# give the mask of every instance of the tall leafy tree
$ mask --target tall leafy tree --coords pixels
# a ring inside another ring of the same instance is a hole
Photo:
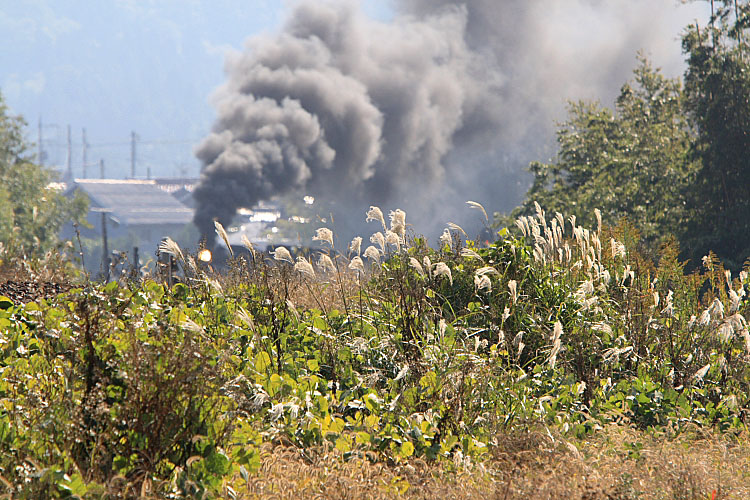
[[[0,242],[6,251],[16,254],[33,255],[45,252],[58,244],[58,236],[62,225],[71,220],[82,220],[87,210],[87,202],[80,196],[69,201],[50,185],[55,178],[55,172],[34,163],[29,151],[30,145],[25,139],[23,131],[25,123],[21,117],[12,115],[0,93]]]
[[[691,128],[683,108],[683,93],[679,80],[666,78],[644,56],[639,56],[633,81],[622,86],[614,111],[593,102],[577,102],[569,104],[569,115],[558,131],[559,150],[555,161],[549,164],[534,162],[530,166],[534,179],[525,201],[511,216],[534,214],[534,201],[538,202],[546,211],[573,214],[588,224],[594,224],[594,209],[599,208],[606,222],[615,223],[625,216],[639,229],[646,241],[656,243],[669,234],[681,234],[688,217],[686,209],[686,192],[698,167],[690,158]]]
[[[702,163],[688,202],[695,215],[684,238],[689,253],[697,258],[713,250],[729,267],[738,268],[750,255],[750,61],[750,50],[745,33],[750,19],[750,7],[747,2],[730,1],[720,2],[711,2],[714,9],[710,27],[691,26],[685,32],[682,42],[688,65],[685,77],[685,85],[687,109],[697,131],[693,154]]]

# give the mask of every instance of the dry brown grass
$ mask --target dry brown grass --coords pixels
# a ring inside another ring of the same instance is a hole
[[[480,466],[457,470],[449,464],[430,464],[417,459],[402,465],[374,464],[364,458],[344,462],[336,452],[319,452],[312,460],[293,448],[264,448],[261,471],[246,482],[237,475],[229,483],[239,499],[297,499],[301,498],[340,499],[472,499],[481,498],[504,499],[691,499],[711,499],[714,491],[716,499],[750,499],[750,441],[746,435],[732,437],[699,432],[674,439],[652,436],[627,428],[614,426],[585,441],[572,443],[559,437],[553,440],[543,432],[501,437],[491,459]]]

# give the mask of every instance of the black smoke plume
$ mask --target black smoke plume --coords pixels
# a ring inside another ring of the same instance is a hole
[[[228,80],[213,96],[218,116],[212,132],[195,150],[204,167],[194,194],[197,204],[195,222],[204,235],[213,234],[213,219],[228,223],[239,207],[248,207],[277,195],[296,191],[335,200],[343,216],[364,222],[364,211],[371,203],[405,209],[418,230],[434,230],[448,220],[459,221],[463,201],[470,199],[483,203],[489,211],[510,209],[521,199],[526,187],[523,169],[531,159],[547,160],[553,153],[554,121],[563,117],[565,99],[610,99],[629,76],[638,50],[644,48],[659,56],[668,46],[679,60],[676,28],[669,21],[679,9],[669,0],[502,0],[399,0],[391,22],[374,22],[363,15],[357,2],[344,0],[305,0],[296,3],[280,33],[252,38],[243,53],[230,56],[226,64]]]

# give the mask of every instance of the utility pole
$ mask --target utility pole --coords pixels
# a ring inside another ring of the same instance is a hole
[[[102,159],[99,160],[100,172],[100,178],[103,179],[105,178],[105,171],[104,160]]]
[[[135,131],[131,131],[131,178],[135,179],[136,157],[136,145],[137,135]]]
[[[42,122],[42,118],[40,114],[38,122],[38,154],[37,161],[40,166],[44,165],[43,151],[43,147],[42,143],[43,139],[42,130],[43,129]]]
[[[66,173],[65,175],[67,181],[72,180],[73,176],[72,175],[72,146],[71,131],[71,127],[69,124],[67,127],[67,146],[66,169]]]
[[[102,237],[103,250],[102,263],[103,269],[105,273],[105,282],[109,282],[110,274],[110,262],[108,248],[107,225],[107,213],[103,211],[101,223]]]
[[[84,179],[87,178],[87,152],[88,146],[86,134],[86,129],[82,127],[82,157],[83,171],[82,176]]]

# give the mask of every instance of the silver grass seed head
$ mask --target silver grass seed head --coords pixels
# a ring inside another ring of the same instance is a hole
[[[481,211],[485,219],[485,221],[489,222],[489,221],[486,210],[484,208],[480,203],[473,201],[467,201],[466,203],[472,208],[476,209]]]
[[[462,233],[467,238],[467,234],[459,225],[452,222],[448,222],[447,224],[449,229],[455,231]]]
[[[217,221],[214,221],[215,228],[216,232],[220,237],[223,241],[232,258],[235,257],[231,246],[229,242],[228,236],[222,224]]]
[[[406,218],[406,214],[402,209],[397,209],[397,210],[389,212],[389,217],[391,225],[390,230],[395,233],[399,235],[402,240],[405,238]]]
[[[284,261],[294,265],[294,261],[288,249],[283,246],[279,246],[274,250],[273,255],[274,260],[279,261]]]
[[[370,238],[370,242],[379,246],[382,252],[385,253],[386,249],[386,241],[385,237],[382,232],[375,232]]]
[[[424,277],[425,273],[423,268],[419,261],[416,258],[412,257],[410,259],[410,266],[414,268],[420,275]]]
[[[316,229],[316,235],[312,237],[312,241],[320,241],[329,244],[332,249],[334,245],[333,240],[333,232],[329,229],[324,227]]]
[[[439,262],[434,265],[434,276],[438,277],[443,276],[448,278],[450,284],[452,285],[453,283],[452,273],[449,267],[443,262]]]
[[[298,256],[297,261],[294,266],[295,271],[299,272],[299,273],[308,278],[313,279],[315,278],[315,274],[314,269],[312,265],[306,258],[302,256]]]
[[[517,302],[517,281],[515,280],[509,280],[508,284],[507,284],[509,291],[511,299],[511,303],[514,304]]]
[[[492,289],[492,285],[491,280],[488,275],[477,275],[475,274],[474,278],[474,282],[477,290],[485,290],[489,293]]]
[[[449,230],[446,227],[440,237],[440,243],[441,247],[450,246],[451,246],[452,242],[452,237]]]
[[[360,256],[354,256],[356,257],[352,258],[349,264],[349,269],[359,271],[357,272],[364,273],[365,269],[364,264]]]
[[[356,255],[360,255],[361,251],[361,245],[363,240],[362,237],[358,236],[351,241],[349,248],[350,253]]]
[[[402,241],[399,235],[393,231],[387,230],[385,236],[386,244],[394,246],[399,250],[401,246]]]
[[[383,231],[387,229],[384,218],[383,214],[380,208],[376,206],[371,206],[366,214],[366,222],[373,220],[380,222],[383,228]]]
[[[365,257],[379,264],[381,255],[380,251],[375,247],[371,245],[366,248],[366,249],[363,255]]]
[[[321,253],[318,260],[317,264],[319,268],[320,268],[325,272],[332,272],[336,270],[335,266],[331,258],[325,253]]]
[[[184,261],[184,256],[178,244],[169,237],[166,237],[159,245],[158,249],[160,253],[165,253],[173,256],[180,259],[182,261]]]
[[[475,251],[473,249],[467,248],[462,248],[460,254],[461,256],[467,258],[472,258],[477,259],[481,261],[483,261],[482,257]]]

